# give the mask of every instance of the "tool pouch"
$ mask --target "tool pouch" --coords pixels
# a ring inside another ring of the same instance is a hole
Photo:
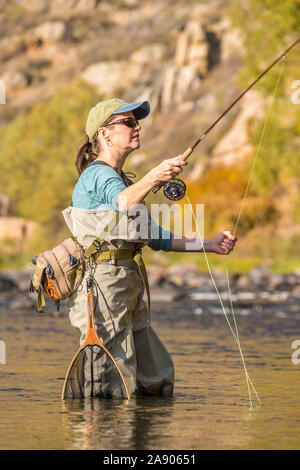
[[[42,312],[46,303],[42,290],[59,306],[59,301],[67,298],[72,295],[80,284],[83,278],[85,270],[84,255],[84,250],[74,237],[70,237],[52,249],[44,252],[33,258],[32,263],[35,267],[33,276],[31,280],[30,290],[38,292],[38,311]]]

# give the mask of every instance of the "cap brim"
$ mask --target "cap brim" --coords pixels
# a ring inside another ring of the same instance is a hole
[[[140,101],[142,102],[130,103],[132,104],[127,104],[119,108],[111,114],[118,114],[127,112],[132,111],[136,119],[138,120],[146,118],[149,115],[150,111],[150,105],[148,101]]]

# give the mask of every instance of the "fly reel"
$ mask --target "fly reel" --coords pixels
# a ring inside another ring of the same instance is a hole
[[[173,178],[172,180],[168,182],[163,185],[163,192],[166,197],[170,200],[175,201],[182,199],[185,195],[186,190],[186,186],[184,182],[180,179],[177,178]]]

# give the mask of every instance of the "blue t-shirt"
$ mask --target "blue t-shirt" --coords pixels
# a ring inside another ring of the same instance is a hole
[[[72,203],[73,207],[89,210],[97,209],[108,206],[119,212],[117,201],[119,195],[126,187],[126,186],[121,176],[111,167],[107,165],[96,165],[89,167],[82,173],[78,179],[73,192]],[[163,229],[151,218],[151,227],[152,237],[156,236],[148,245],[152,250],[159,251],[159,250],[170,251],[172,243],[172,233]]]

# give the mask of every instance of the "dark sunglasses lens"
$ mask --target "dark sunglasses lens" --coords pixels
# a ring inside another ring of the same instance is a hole
[[[132,118],[127,118],[129,119],[124,120],[124,123],[129,127],[133,128],[138,125],[139,125],[139,123],[136,119]]]

